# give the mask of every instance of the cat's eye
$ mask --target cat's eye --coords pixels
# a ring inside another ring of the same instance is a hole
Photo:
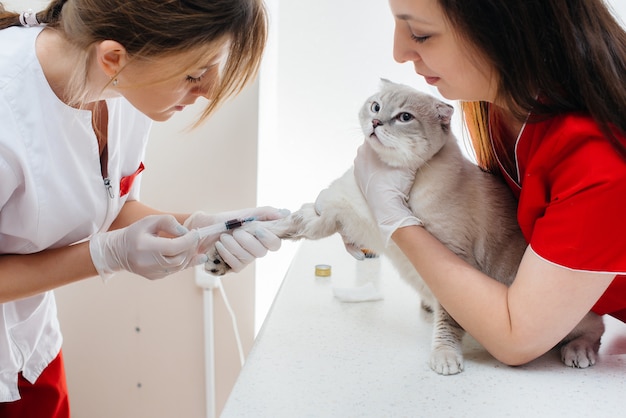
[[[409,113],[405,112],[402,112],[396,116],[396,119],[402,122],[408,122],[415,118],[414,117],[414,116]]]
[[[372,102],[371,106],[370,108],[372,112],[377,113],[381,110],[381,107],[379,103],[377,102]]]

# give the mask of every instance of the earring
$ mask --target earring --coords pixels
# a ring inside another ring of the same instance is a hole
[[[116,78],[112,80],[112,84],[114,88],[115,87],[118,85],[118,79]]]

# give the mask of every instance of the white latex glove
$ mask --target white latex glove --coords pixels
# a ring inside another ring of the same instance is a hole
[[[250,208],[240,210],[223,212],[216,214],[210,214],[200,211],[194,213],[186,219],[183,225],[190,230],[196,229],[217,224],[222,224],[229,220],[238,219],[244,219],[252,217],[256,218],[256,221],[269,221],[283,218],[289,214],[289,211],[285,209],[278,209],[267,206],[266,207]],[[198,250],[199,253],[205,253],[212,248],[220,238],[223,232],[205,237],[201,240]]]
[[[260,224],[255,227],[252,233],[242,229],[236,229],[230,234],[225,233],[221,235],[220,240],[215,243],[215,247],[221,257],[231,268],[233,272],[238,272],[256,259],[265,256],[269,250],[274,251],[278,250],[281,245],[281,239]]]
[[[189,231],[177,222],[173,216],[167,215],[152,215],[138,221],[122,229],[96,234],[90,238],[89,247],[92,260],[98,272],[103,279],[109,279],[116,271],[125,270],[137,274],[149,279],[158,279],[170,274],[184,269],[190,266],[206,262],[207,256],[197,252],[199,240],[199,235],[197,231]],[[160,232],[176,237],[174,238],[159,237]]]
[[[358,150],[354,163],[354,173],[356,181],[370,208],[379,226],[385,245],[387,245],[392,235],[398,228],[413,225],[424,226],[423,222],[414,215],[408,206],[408,195],[415,178],[415,170],[392,167],[381,161],[379,157],[366,141]]]

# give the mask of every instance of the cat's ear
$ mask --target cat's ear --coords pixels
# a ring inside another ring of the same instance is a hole
[[[440,102],[435,105],[437,112],[437,116],[440,122],[441,127],[444,132],[449,132],[450,130],[451,119],[454,109],[452,106],[447,104],[443,102]]]
[[[442,124],[447,126],[450,125],[452,116],[454,109],[451,105],[441,102],[436,104],[437,115]]]
[[[383,87],[383,88],[387,86],[395,84],[391,81],[385,78],[380,78],[381,83],[381,87]]]

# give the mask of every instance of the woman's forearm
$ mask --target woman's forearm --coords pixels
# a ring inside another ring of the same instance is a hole
[[[42,251],[38,253],[23,255],[0,255],[0,303],[28,297],[72,283],[98,274],[91,260],[88,241],[72,246]]]
[[[111,226],[111,230],[122,228],[127,226],[149,215],[162,215],[167,213],[155,209],[146,205],[139,201],[127,201],[124,205],[118,216]],[[190,214],[171,214],[176,218],[178,222],[182,224],[189,215]]]
[[[511,328],[507,302],[507,287],[477,270],[457,256],[423,228],[417,227],[399,228],[392,236],[394,241],[408,258],[441,304],[455,320],[484,345],[489,345],[489,341],[495,336],[512,339]]]
[[[493,356],[506,363],[513,365],[526,363],[548,351],[570,332],[610,284],[612,277],[604,274],[576,272],[552,265],[540,259],[530,251],[525,255],[513,285],[507,287],[477,270],[454,254],[423,228],[419,227],[399,228],[392,237],[411,262],[441,304],[456,321],[485,347]]]
[[[91,258],[88,241],[70,246],[56,249],[45,250],[38,253],[21,255],[0,255],[0,303],[28,297],[80,280],[98,275]],[[125,227],[151,214],[164,214],[137,201],[130,201],[125,204],[110,229],[117,229]],[[175,216],[179,222],[183,222],[188,215],[180,214]]]

